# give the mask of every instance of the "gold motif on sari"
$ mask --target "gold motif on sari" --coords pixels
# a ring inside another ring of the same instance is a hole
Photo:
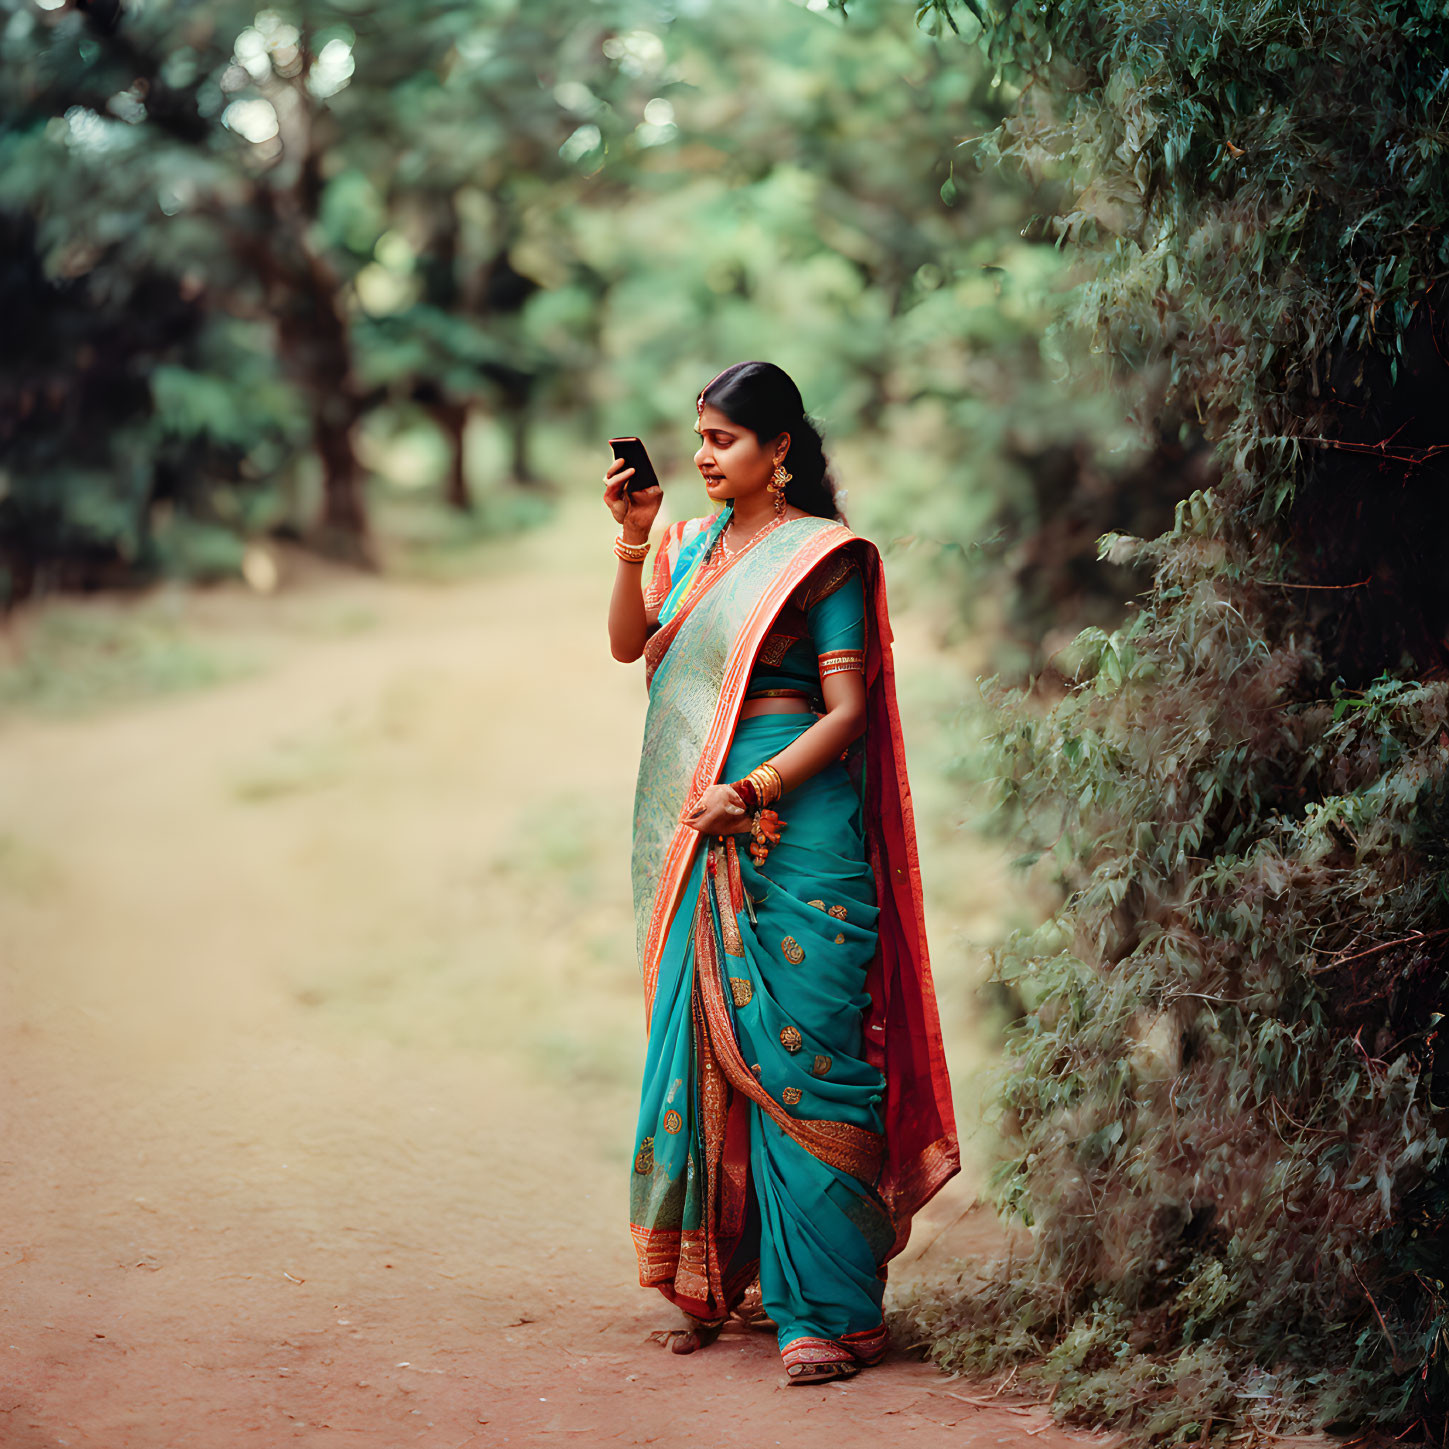
[[[827,913],[832,917],[839,920],[843,920],[847,919],[847,908],[843,905],[836,904],[829,907]]]
[[[812,1074],[816,1077],[823,1077],[828,1074],[833,1063],[832,1058],[828,1055],[821,1054],[815,1056],[811,1070]]]
[[[643,1139],[638,1150],[634,1163],[634,1171],[641,1175],[647,1175],[653,1171],[654,1164],[653,1145],[654,1138],[650,1136]]]
[[[803,962],[805,958],[805,952],[793,936],[785,936],[781,942],[781,950],[788,961],[797,965]]]
[[[707,862],[715,880],[716,898],[720,905],[720,927],[725,954],[743,959],[745,951],[737,916],[738,911],[744,907],[743,887],[738,881],[738,872],[729,870],[729,852],[736,847],[730,841],[723,850],[713,846],[709,848]]]
[[[737,917],[728,911],[721,914],[721,934],[725,953],[731,957],[742,958],[746,955]]]
[[[839,932],[834,939],[834,943],[838,945],[844,944],[846,939],[844,935]]]
[[[780,1042],[787,1052],[794,1053],[799,1052],[804,1041],[799,1030],[792,1026],[786,1026],[779,1033]]]
[[[757,663],[769,667],[778,667],[783,664],[786,655],[792,646],[798,642],[799,637],[781,633],[770,633],[758,650]]]
[[[681,1130],[683,1123],[682,1117],[678,1110],[670,1108],[666,1113],[663,1120],[664,1129],[672,1135],[677,1133]]]
[[[753,995],[753,985],[748,979],[731,976],[729,980],[732,998],[736,1008],[742,1008],[751,1002]]]
[[[795,593],[792,600],[797,607],[807,611],[839,589],[857,568],[855,561],[846,550],[839,550],[831,555],[811,573]]]
[[[781,1100],[787,1105],[798,1105],[802,1099],[803,1094],[800,1088],[788,1087],[781,1092]]]
[[[822,900],[818,899],[811,899],[807,904],[822,911],[827,909],[826,903]]]

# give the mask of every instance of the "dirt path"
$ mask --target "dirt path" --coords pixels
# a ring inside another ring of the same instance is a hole
[[[635,1286],[625,1195],[643,1024],[627,909],[626,833],[643,700],[637,673],[609,663],[599,620],[609,561],[593,512],[569,509],[559,530],[501,550],[488,579],[447,589],[354,582],[266,601],[221,597],[203,608],[268,654],[265,671],[205,693],[64,722],[14,720],[0,735],[0,1444],[6,1449],[221,1449],[289,1443],[366,1449],[564,1442],[816,1446],[1060,1443],[1043,1415],[974,1407],[932,1370],[901,1357],[845,1386],[786,1390],[770,1339],[743,1335],[683,1361],[647,1344],[649,1331],[674,1321],[662,1299]],[[932,871],[946,1024],[958,1069],[970,1063],[969,958],[953,940],[995,909],[995,866],[944,832]],[[943,1196],[919,1231],[933,1261],[980,1231],[969,1181]],[[907,704],[925,736],[942,676],[909,650]],[[325,612],[354,607],[370,626],[342,634],[313,626]]]

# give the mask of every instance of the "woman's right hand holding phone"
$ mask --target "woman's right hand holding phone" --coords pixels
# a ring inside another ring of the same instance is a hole
[[[620,458],[613,458],[605,476],[604,501],[618,524],[626,542],[635,544],[647,541],[662,501],[662,489],[656,485],[630,493],[626,491],[629,481],[636,471]]]

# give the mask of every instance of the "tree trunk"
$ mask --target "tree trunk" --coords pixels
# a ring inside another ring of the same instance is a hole
[[[529,454],[529,409],[527,403],[509,403],[507,412],[511,447],[511,476],[515,482],[526,485],[535,485],[538,480],[532,469]]]
[[[355,563],[368,564],[372,562],[361,468],[352,441],[352,409],[340,399],[324,397],[313,415],[313,438],[323,469],[323,502],[318,527],[318,543],[325,551]]]
[[[361,468],[351,432],[367,407],[354,378],[350,322],[339,300],[340,282],[328,259],[314,248],[306,228],[314,219],[318,188],[309,161],[297,185],[298,196],[282,196],[259,184],[252,201],[264,224],[250,227],[239,235],[235,247],[265,281],[276,320],[283,364],[306,399],[311,418],[312,441],[323,469],[323,503],[312,540],[321,551],[361,566],[374,565]],[[298,203],[303,198],[312,209]]]
[[[434,405],[430,412],[446,435],[450,450],[450,466],[446,489],[446,503],[455,510],[466,513],[473,512],[474,503],[466,472],[466,458],[465,435],[469,412],[466,403],[444,401]]]

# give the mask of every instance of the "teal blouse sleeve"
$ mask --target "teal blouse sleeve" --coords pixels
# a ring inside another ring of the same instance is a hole
[[[799,613],[787,611],[763,643],[750,676],[747,699],[761,692],[787,690],[820,698],[821,679],[831,673],[864,670],[865,630],[864,591],[859,569],[852,565],[837,584],[839,560],[827,560],[829,580],[808,580],[797,597]],[[813,583],[830,591],[813,603],[807,603]]]
[[[816,655],[845,650],[859,651],[865,649],[865,624],[863,582],[859,570],[853,567],[845,580],[838,588],[807,610],[807,618]]]

